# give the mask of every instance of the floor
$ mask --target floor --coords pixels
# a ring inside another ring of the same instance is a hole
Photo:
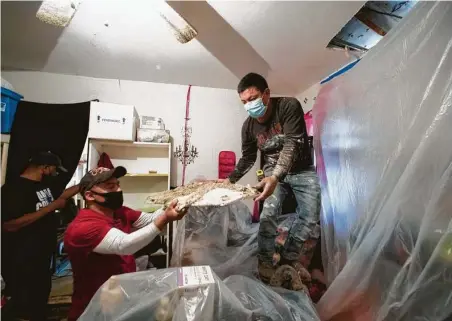
[[[71,302],[71,297],[73,289],[73,283],[72,276],[66,276],[52,279],[52,290],[49,299],[49,320],[56,321],[67,321],[67,316]]]

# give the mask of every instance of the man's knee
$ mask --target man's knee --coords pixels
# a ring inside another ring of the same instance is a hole
[[[274,236],[276,235],[277,221],[277,217],[267,216],[266,217],[262,217],[260,220],[259,231],[259,235],[266,236]]]

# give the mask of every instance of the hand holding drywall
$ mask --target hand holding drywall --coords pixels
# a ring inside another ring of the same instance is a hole
[[[187,211],[187,208],[183,208],[179,210],[177,208],[178,201],[177,200],[173,200],[165,210],[164,214],[166,218],[169,222],[176,221],[182,219],[185,215]]]
[[[256,200],[254,201],[262,201],[272,195],[278,183],[278,181],[277,177],[272,175],[273,176],[266,177],[259,182],[255,187],[257,190],[262,191],[260,195],[254,199]]]

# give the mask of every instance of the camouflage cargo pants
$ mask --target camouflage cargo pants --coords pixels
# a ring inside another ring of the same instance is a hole
[[[317,175],[313,168],[296,174],[288,174],[283,181],[278,184],[273,194],[265,200],[261,214],[258,238],[259,254],[260,261],[272,263],[275,252],[279,252],[281,257],[286,260],[291,261],[299,260],[302,253],[303,245],[311,236],[313,232],[318,226],[320,215],[320,187]],[[289,227],[278,229],[278,218],[281,214],[283,201],[291,189],[297,202],[296,216]]]

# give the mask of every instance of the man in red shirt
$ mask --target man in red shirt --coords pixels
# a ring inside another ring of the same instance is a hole
[[[118,179],[126,174],[126,169],[120,166],[113,169],[109,169],[101,167],[90,171],[80,180],[80,192],[86,201],[87,208],[80,211],[72,223],[68,226],[64,240],[65,249],[69,256],[72,268],[74,280],[74,290],[72,298],[72,304],[69,314],[69,321],[74,321],[79,318],[100,286],[112,276],[137,271],[133,254],[151,242],[155,237],[159,235],[167,223],[181,219],[186,212],[178,212],[175,207],[177,202],[173,201],[166,210],[159,210],[152,214],[139,212],[123,206],[123,196]]]

